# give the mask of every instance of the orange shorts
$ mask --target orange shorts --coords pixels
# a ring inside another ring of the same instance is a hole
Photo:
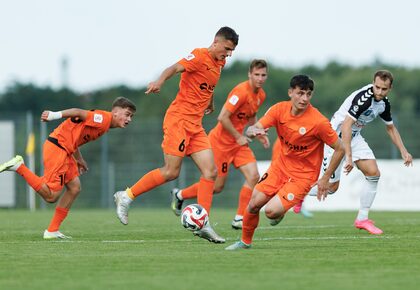
[[[237,168],[250,163],[256,162],[256,159],[252,150],[247,146],[236,146],[230,147],[220,146],[217,141],[213,138],[210,133],[210,141],[214,155],[214,158],[218,173],[218,176],[226,176],[228,173],[229,167],[232,162],[236,169]]]
[[[184,157],[206,149],[211,149],[210,141],[204,129],[201,125],[197,125],[183,119],[175,117],[172,115],[166,115],[163,124],[163,133],[164,133],[162,145],[163,152],[166,154],[182,157]]]
[[[255,187],[255,189],[263,193],[268,196],[278,195],[286,212],[295,205],[304,199],[311,187],[314,182],[307,180],[297,180],[285,175],[282,171],[272,166],[262,176]]]
[[[43,180],[47,185],[53,192],[57,192],[62,190],[65,184],[66,184],[75,178],[79,176],[77,164],[73,156],[68,154],[66,151],[60,148],[56,145],[47,140],[44,144],[43,149],[44,173]]]

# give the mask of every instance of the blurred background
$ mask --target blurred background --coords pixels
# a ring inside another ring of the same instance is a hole
[[[96,141],[81,147],[81,151],[89,166],[89,172],[81,177],[83,190],[73,207],[113,207],[112,194],[131,185],[150,170],[164,165],[160,144],[162,140],[162,122],[166,109],[177,93],[179,76],[168,81],[158,95],[144,95],[147,83],[157,78],[162,70],[185,56],[196,47],[209,47],[218,28],[226,25],[235,29],[240,36],[239,45],[224,70],[215,92],[216,112],[204,118],[204,127],[209,131],[216,123],[216,118],[230,90],[238,83],[247,79],[248,65],[253,58],[263,58],[269,62],[269,77],[264,88],[268,96],[259,113],[259,117],[274,103],[288,99],[287,91],[290,78],[297,73],[309,74],[316,81],[315,94],[311,102],[329,119],[350,93],[371,82],[374,72],[379,69],[388,69],[395,75],[394,87],[389,96],[392,107],[393,117],[408,150],[416,157],[420,154],[420,41],[417,29],[420,25],[420,20],[417,16],[420,4],[403,0],[391,5],[378,0],[341,3],[326,0],[314,1],[227,1],[216,0],[203,4],[196,1],[168,1],[160,0],[147,3],[143,1],[6,1],[0,0],[0,123],[12,125],[13,137],[1,135],[0,150],[3,162],[12,157],[4,144],[12,142],[13,154],[22,154],[38,174],[42,175],[41,153],[44,140],[61,121],[40,124],[39,117],[43,109],[60,110],[73,107],[110,110],[112,100],[123,95],[136,103],[138,110],[132,123],[125,130],[113,130]],[[169,190],[175,186],[183,187],[198,180],[199,172],[189,158],[185,158],[180,178],[141,196],[134,205],[140,207],[169,206]],[[400,155],[390,140],[381,121],[377,119],[363,130],[363,134],[379,159],[399,159]],[[237,195],[244,178],[231,167],[228,182],[223,192],[214,198],[215,206],[232,207],[236,205]],[[13,207],[22,208],[30,207],[41,208],[50,207],[38,199],[30,200],[26,184],[20,176],[4,172],[15,180]],[[256,142],[251,145],[258,160],[270,160],[272,150],[265,150]],[[275,131],[270,131],[270,138],[274,143]]]

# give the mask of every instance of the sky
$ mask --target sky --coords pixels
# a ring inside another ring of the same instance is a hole
[[[196,47],[209,47],[217,30],[223,26],[231,26],[239,35],[239,43],[228,63],[238,60],[266,59],[271,66],[296,67],[310,64],[323,65],[333,60],[356,66],[372,63],[376,58],[386,63],[413,68],[420,67],[420,2],[412,0],[354,0],[350,1],[328,0],[224,0],[201,1],[197,0],[67,0],[0,0],[0,93],[15,82],[33,83],[39,86],[49,86],[60,89],[65,82],[73,91],[86,92],[121,84],[133,87],[140,87],[157,78],[162,70],[178,61]],[[67,61],[67,70],[62,70],[63,59]]]

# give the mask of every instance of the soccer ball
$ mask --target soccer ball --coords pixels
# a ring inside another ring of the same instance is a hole
[[[181,224],[187,229],[191,231],[194,231],[202,229],[208,222],[208,220],[209,220],[207,211],[200,205],[198,204],[193,204],[186,206],[183,210],[181,216]]]

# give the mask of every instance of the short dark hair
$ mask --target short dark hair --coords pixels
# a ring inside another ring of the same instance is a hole
[[[233,42],[235,46],[237,45],[239,40],[239,35],[231,28],[226,26],[221,28],[217,31],[217,32],[215,36],[217,37],[218,36],[222,37],[227,40],[229,40]]]
[[[313,91],[314,89],[314,82],[309,76],[305,75],[297,75],[293,76],[290,82],[290,88],[294,89],[294,88],[298,87],[303,90],[308,90]]]
[[[117,97],[112,104],[112,108],[119,107],[125,109],[125,108],[129,108],[133,113],[136,112],[136,106],[133,102],[128,99],[124,97],[120,96],[121,97]]]
[[[254,68],[260,69],[261,68],[267,68],[268,71],[268,66],[266,61],[261,59],[254,59],[251,63],[249,67],[249,71],[250,73],[252,72]]]
[[[390,80],[390,84],[392,85],[393,81],[393,77],[392,73],[386,70],[379,70],[375,72],[374,77],[374,81],[378,76],[382,81]]]

